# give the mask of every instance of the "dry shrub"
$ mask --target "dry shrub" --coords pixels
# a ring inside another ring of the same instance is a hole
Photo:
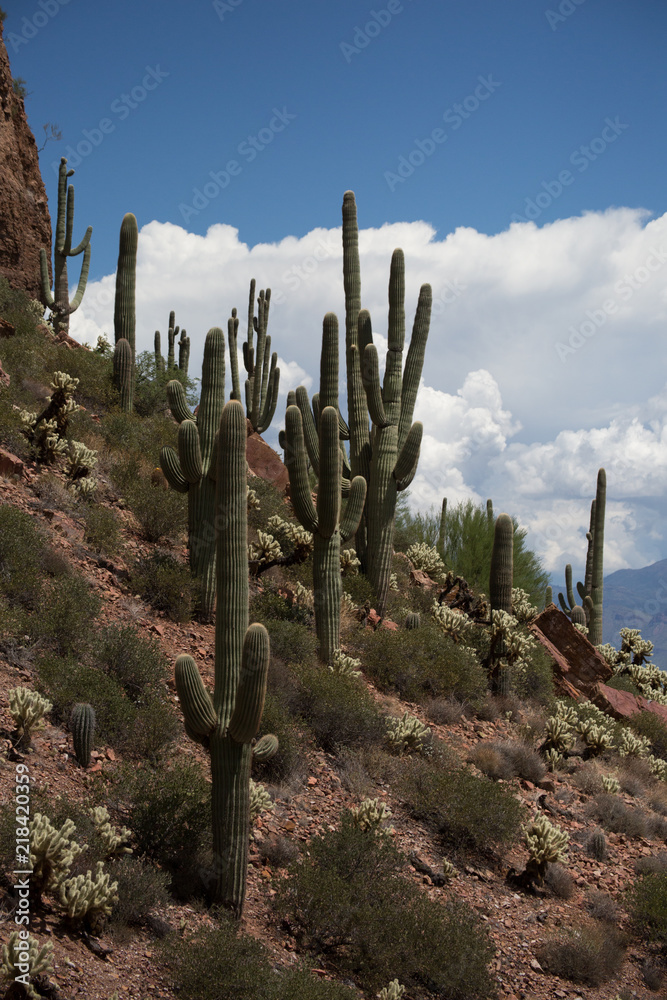
[[[451,696],[446,698],[435,698],[428,702],[425,707],[427,715],[432,722],[437,725],[454,725],[460,721],[466,709],[466,703],[454,697]]]
[[[506,780],[513,776],[512,768],[509,762],[496,746],[481,741],[473,750],[469,759],[481,772],[494,780],[502,779]]]
[[[594,919],[607,923],[614,924],[618,922],[619,918],[619,909],[613,898],[603,891],[592,889],[586,895],[585,904],[590,914]]]
[[[624,935],[612,928],[591,923],[584,923],[542,943],[536,951],[538,960],[548,972],[561,978],[585,985],[596,986],[611,979],[617,972],[623,960],[625,945]]]
[[[552,863],[548,865],[545,877],[545,882],[548,887],[557,898],[568,900],[574,895],[574,882],[570,873],[561,865],[557,863]]]

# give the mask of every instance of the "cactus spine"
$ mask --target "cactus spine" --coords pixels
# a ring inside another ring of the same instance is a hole
[[[180,425],[178,435],[178,453],[168,445],[160,453],[160,465],[171,487],[188,495],[189,550],[191,574],[201,582],[201,615],[204,620],[212,620],[215,603],[216,584],[215,567],[216,552],[214,523],[216,502],[215,495],[215,439],[224,405],[225,390],[224,335],[220,328],[212,328],[206,336],[202,372],[202,387],[199,407],[196,417],[189,409],[182,384],[177,380],[171,380],[167,386],[167,397],[173,415]]]
[[[267,333],[271,289],[261,290],[257,302],[257,316],[254,315],[254,301],[256,282],[253,278],[250,284],[247,338],[243,345],[243,357],[247,375],[245,387],[246,414],[252,425],[253,431],[262,434],[270,425],[277,405],[280,371],[277,365],[277,352],[271,353],[271,338]],[[228,322],[228,339],[232,380],[231,398],[242,401],[238,368],[237,341],[239,320],[235,308]],[[253,333],[257,333],[257,346],[253,347]]]
[[[88,703],[78,703],[73,706],[70,718],[70,729],[72,733],[75,756],[80,766],[84,768],[88,767],[93,746],[96,721],[95,712],[92,706]]]
[[[301,386],[296,393],[302,404],[287,407],[285,432],[286,448],[286,464],[289,472],[291,496],[297,518],[305,529],[313,533],[313,580],[315,599],[315,622],[321,661],[332,664],[335,649],[340,647],[340,607],[342,592],[340,565],[340,547],[357,531],[366,495],[366,481],[360,475],[347,485],[349,496],[345,512],[341,517],[341,495],[343,487],[342,460],[339,438],[339,416],[337,403],[338,369],[338,323],[335,314],[329,313],[324,317],[321,362],[321,370],[317,436],[307,449],[303,426],[313,419]],[[312,502],[307,467],[309,453],[319,478],[316,505]]]
[[[62,156],[59,169],[57,219],[54,245],[53,294],[50,287],[47,252],[44,248],[40,250],[40,272],[42,300],[45,306],[52,310],[55,333],[63,339],[68,335],[70,315],[78,308],[84,295],[88,277],[91,251],[90,242],[92,227],[88,227],[80,244],[72,250],[72,241],[74,210],[74,188],[66,182],[74,173],[73,169],[67,170],[67,159]],[[70,303],[67,268],[67,258],[76,256],[83,252],[84,254],[79,282],[74,299]]]
[[[259,624],[248,625],[247,512],[246,485],[246,422],[242,406],[235,400],[224,406],[220,424],[216,477],[217,585],[219,598],[215,637],[215,686],[213,698],[206,689],[193,659],[183,654],[176,661],[175,678],[188,736],[209,749],[212,772],[212,820],[216,875],[213,899],[231,911],[237,919],[241,916],[245,894],[249,831],[249,791],[252,743],[261,722],[269,662],[269,640],[265,628]]]
[[[126,412],[132,412],[135,377],[135,337],[136,323],[135,302],[136,280],[136,264],[138,240],[138,230],[136,217],[131,213],[126,213],[121,224],[119,243],[119,252],[116,276],[114,315],[115,348],[114,357],[114,372],[115,384],[120,394],[122,409]],[[131,363],[127,364],[127,349],[122,342],[129,344]]]

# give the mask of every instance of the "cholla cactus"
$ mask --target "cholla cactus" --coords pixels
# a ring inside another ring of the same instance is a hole
[[[627,729],[624,729],[621,735],[618,750],[620,756],[646,757],[650,749],[650,741],[648,738],[637,736]]]
[[[70,919],[77,921],[85,920],[94,927],[105,916],[110,916],[113,904],[118,898],[116,891],[118,887],[117,881],[111,882],[109,873],[105,873],[103,862],[98,860],[94,878],[90,870],[85,874],[62,880],[59,885],[59,901],[66,910]]]
[[[361,665],[361,660],[345,655],[341,649],[334,649],[332,663],[328,665],[329,670],[334,673],[342,676],[356,678],[362,675],[358,669]]]
[[[406,555],[416,568],[424,572],[434,580],[441,580],[446,573],[446,567],[436,548],[428,546],[426,543],[416,543],[407,548]]]
[[[613,734],[607,729],[588,720],[583,724],[584,728],[581,734],[591,754],[596,756],[612,748],[614,740]]]
[[[578,715],[576,709],[562,700],[556,700],[556,706],[555,717],[562,720],[567,726],[575,726],[578,720]],[[587,706],[591,703],[582,703]]]
[[[446,604],[439,604],[435,600],[431,609],[433,619],[448,636],[457,644],[464,643],[471,640],[475,633],[475,626],[471,619],[463,612],[452,609]]]
[[[358,575],[361,562],[357,557],[354,549],[346,549],[340,551],[340,558],[341,572],[343,576],[354,576]]]
[[[443,858],[442,866],[443,870],[443,874],[444,878],[448,881],[455,877],[456,873],[456,868],[449,859]]]
[[[574,741],[574,737],[569,726],[563,719],[556,716],[552,716],[547,719],[545,726],[545,741],[542,747],[546,750],[551,749],[555,749],[561,754],[571,747]]]
[[[428,753],[432,735],[430,729],[419,721],[416,717],[410,716],[406,711],[401,718],[388,720],[387,742],[391,751],[398,754],[414,752],[421,753]]]
[[[514,617],[521,623],[526,623],[531,621],[538,615],[538,609],[531,604],[529,594],[521,588],[512,588],[512,612]]]
[[[384,987],[376,996],[381,1000],[401,1000],[405,992],[405,986],[401,985],[397,979],[393,979],[388,987]]]
[[[637,665],[641,665],[652,655],[654,647],[652,642],[641,638],[640,630],[627,628],[620,629],[620,634],[622,641],[621,652],[631,654],[633,664]]]
[[[524,829],[524,840],[531,856],[524,872],[531,880],[541,882],[544,877],[548,863],[567,862],[567,848],[569,840],[568,834],[549,822],[545,815],[540,814],[529,824]]]
[[[274,805],[273,800],[263,784],[257,783],[250,779],[250,799],[249,812],[251,825],[260,816],[262,812],[274,810]]]
[[[664,759],[658,758],[653,755],[649,755],[647,759],[653,775],[661,781],[667,781],[667,763]]]
[[[601,780],[603,792],[607,794],[617,794],[620,790],[620,784],[617,778],[612,775],[604,775]]]
[[[103,806],[90,810],[90,815],[93,821],[96,833],[103,843],[106,858],[110,858],[116,855],[133,852],[127,844],[132,835],[131,831],[124,826],[116,831],[111,825],[108,810]]]
[[[7,943],[2,946],[2,961],[0,967],[0,975],[9,982],[20,982],[24,987],[27,997],[31,1000],[39,1000],[40,996],[29,981],[33,977],[39,975],[49,975],[53,970],[53,944],[50,940],[40,947],[37,940],[31,936],[23,937],[27,932],[13,931],[10,935]]]
[[[376,833],[380,831],[382,823],[389,820],[392,815],[391,809],[378,798],[373,799],[367,798],[357,807],[349,809],[354,825],[364,830],[372,831]]]
[[[398,579],[396,573],[390,573],[389,586],[389,590],[396,592],[398,592],[400,588],[399,589]]]
[[[18,687],[9,690],[9,710],[19,734],[21,745],[26,747],[30,745],[32,729],[39,727],[43,716],[52,710],[53,704],[34,691],[25,687]]]
[[[346,611],[349,613],[353,613],[357,610],[357,606],[349,593],[343,591],[341,599],[341,612]]]
[[[248,550],[250,561],[255,562],[260,565],[274,562],[281,558],[283,554],[279,542],[270,534],[258,531],[258,538],[257,542],[249,543]]]
[[[39,414],[25,410],[20,411],[22,426],[21,431],[27,438],[38,461],[48,464],[53,462],[67,450],[66,435],[70,416],[81,409],[72,398],[80,380],[71,377],[66,373],[55,371],[51,384],[52,393],[44,410]]]
[[[272,534],[279,539],[281,546],[294,549],[294,562],[302,562],[312,553],[314,546],[313,534],[298,524],[284,520],[277,515],[272,515],[267,522],[267,526]]]
[[[249,487],[247,487],[247,506],[248,510],[256,509],[260,509],[260,502],[255,491]]]
[[[294,593],[295,603],[308,609],[313,610],[314,606],[314,595],[312,590],[308,588],[299,581],[295,584]]]
[[[545,751],[545,759],[549,770],[553,772],[557,770],[563,761],[563,755],[554,748],[551,748]]]
[[[74,860],[85,850],[71,839],[75,829],[75,824],[71,819],[67,819],[58,831],[44,814],[37,813],[29,823],[30,845],[30,862],[33,874],[33,884],[40,893],[56,886],[67,875]]]
[[[89,448],[82,442],[70,440],[68,444],[68,453],[66,457],[66,472],[71,488],[80,496],[90,496],[97,486],[97,480],[89,474],[98,462],[97,452]]]

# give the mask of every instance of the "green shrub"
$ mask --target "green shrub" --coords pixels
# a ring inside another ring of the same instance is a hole
[[[251,622],[259,622],[269,628],[271,624],[277,621],[286,621],[308,626],[313,625],[313,612],[302,604],[296,602],[292,603],[275,590],[267,588],[262,592],[257,594],[251,599],[249,607],[249,617]]]
[[[115,624],[98,630],[95,641],[95,652],[96,662],[122,685],[131,699],[137,701],[145,687],[154,688],[165,682],[169,674],[169,664],[157,640],[142,635],[135,627]]]
[[[259,941],[238,932],[238,927],[224,917],[218,927],[202,929],[192,936],[180,939],[174,935],[160,946],[160,955],[171,975],[176,992],[184,1000],[263,1000],[355,1000],[357,994],[345,986],[319,979],[303,966],[275,972],[267,949]]]
[[[538,644],[529,657],[524,670],[516,675],[513,682],[513,688],[518,697],[524,700],[532,699],[544,705],[550,705],[554,698],[554,686],[552,661],[542,646]]]
[[[42,563],[45,541],[32,516],[12,505],[4,504],[0,506],[0,591],[11,605],[32,609],[39,605],[43,584],[44,573]]]
[[[201,848],[210,825],[210,785],[201,766],[193,760],[177,760],[173,764],[163,763],[155,767],[132,771],[128,767],[113,794],[126,811],[128,825],[133,831],[139,856],[144,856],[161,865],[172,867],[195,864],[194,857]]]
[[[89,645],[92,631],[91,624],[100,611],[101,603],[98,597],[83,578],[77,575],[70,575],[52,581],[43,593],[38,612],[32,616],[30,623],[31,637],[62,656],[76,655],[84,651]]]
[[[289,664],[311,664],[316,656],[317,642],[314,632],[307,626],[294,621],[269,619],[264,622],[269,633],[271,657],[280,659]]]
[[[618,931],[608,925],[582,924],[542,943],[536,951],[537,958],[544,968],[550,973],[564,979],[591,986],[596,986],[611,979],[618,972],[624,956],[624,938]]]
[[[157,868],[137,857],[125,855],[112,860],[107,867],[112,881],[118,881],[117,895],[119,899],[114,903],[110,922],[116,926],[139,925],[144,923],[151,910],[160,906],[166,906],[170,900],[168,894],[169,877]]]
[[[635,733],[650,740],[652,754],[667,761],[667,726],[663,720],[653,712],[643,711],[631,717],[629,721],[630,726]]]
[[[286,503],[284,494],[271,483],[258,476],[249,476],[248,481],[249,488],[253,489],[260,504],[259,508],[253,508],[248,511],[248,528],[258,530],[266,530],[267,521],[272,516],[278,516],[285,520],[290,520],[290,509]]]
[[[124,497],[128,507],[137,518],[141,526],[143,536],[147,542],[159,542],[162,538],[179,539],[187,529],[187,499],[185,495],[171,489],[166,490],[153,483],[148,475],[139,474],[134,481],[125,486]]]
[[[617,690],[628,692],[638,697],[642,696],[641,692],[628,675],[614,675],[605,683],[610,687]]]
[[[394,758],[386,773],[397,796],[404,801],[415,817],[429,823],[442,835],[445,841],[457,847],[484,850],[510,843],[517,838],[524,811],[509,787],[497,784],[485,777],[479,777],[466,768],[458,768],[443,750],[437,749],[431,758],[415,757]]]
[[[97,739],[102,743],[107,743],[120,750],[125,747],[134,728],[138,710],[126,695],[118,682],[98,669],[78,662],[70,657],[63,658],[55,654],[48,654],[40,659],[38,666],[40,686],[52,701],[56,719],[64,723],[68,720],[73,705],[78,702],[89,702],[95,710]]]
[[[273,733],[279,740],[278,752],[269,760],[260,764],[254,762],[253,767],[260,779],[265,782],[287,781],[305,768],[305,760],[306,740],[287,707],[275,694],[268,692],[266,696],[259,735]]]
[[[361,747],[382,743],[386,734],[386,724],[370,694],[357,679],[335,674],[324,668],[319,666],[296,668],[300,684],[294,706],[311,728],[319,745],[326,751],[335,754],[347,747]]]
[[[131,584],[134,590],[152,605],[155,610],[165,612],[171,620],[178,622],[188,622],[191,616],[195,586],[188,567],[177,560],[165,550],[157,549],[149,555],[137,561],[131,573]]]
[[[663,946],[667,943],[667,870],[644,873],[638,878],[628,893],[628,901],[632,918],[639,931],[644,935]]]
[[[84,539],[93,551],[102,553],[106,555],[113,555],[119,552],[122,546],[122,536],[117,517],[113,510],[92,502],[86,504],[83,512],[84,522]]]
[[[139,759],[156,762],[167,746],[177,738],[181,731],[181,725],[165,689],[160,688],[156,690],[146,690],[137,701],[137,712],[134,722],[132,732],[127,738],[126,752]]]
[[[494,992],[487,966],[494,951],[478,918],[467,905],[453,901],[444,904],[429,900],[404,872],[405,860],[388,838],[356,827],[348,813],[344,813],[340,829],[311,839],[308,857],[290,867],[290,876],[279,887],[275,905],[300,932],[303,943],[320,954],[324,952],[339,971],[353,975],[371,996],[396,977],[417,997],[427,993],[457,1000],[492,996]]]
[[[349,594],[357,607],[363,607],[367,601],[372,608],[374,601],[374,593],[372,585],[368,578],[361,574],[355,576],[347,576],[342,579],[343,592]]]
[[[434,624],[427,620],[419,629],[394,631],[381,628],[364,639],[362,658],[364,672],[383,691],[395,691],[403,700],[423,702],[431,698],[452,696],[472,702],[481,701],[486,691],[487,682],[485,672],[476,657],[463,646],[455,643]]]

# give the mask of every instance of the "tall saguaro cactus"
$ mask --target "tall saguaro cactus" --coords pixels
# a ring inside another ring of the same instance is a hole
[[[215,440],[225,402],[225,388],[224,334],[220,328],[212,328],[207,335],[204,348],[200,402],[196,416],[191,412],[186,401],[184,388],[178,380],[171,380],[167,386],[167,397],[172,414],[179,423],[178,440],[178,453],[170,446],[163,447],[160,454],[160,465],[171,487],[180,492],[188,494],[189,550],[191,574],[200,580],[201,592],[201,617],[211,621],[215,605],[216,586],[215,563],[216,554],[214,521],[216,505],[215,490],[216,469],[215,462]]]
[[[358,528],[366,495],[366,482],[362,476],[357,476],[347,486],[348,498],[345,512],[341,513],[341,498],[343,486],[342,468],[343,460],[339,442],[338,383],[338,324],[336,316],[331,313],[324,318],[321,363],[321,373],[317,435],[307,449],[303,426],[311,417],[307,402],[287,407],[285,427],[286,463],[289,472],[291,497],[296,515],[302,526],[313,534],[313,587],[315,602],[315,621],[321,661],[331,664],[335,650],[340,646],[340,606],[342,594],[340,563],[341,544],[349,540]],[[308,476],[307,461],[309,452],[318,476],[317,501],[313,504]]]
[[[384,381],[380,388],[378,357],[376,346],[372,342],[365,345],[362,366],[362,378],[373,428],[372,451],[367,507],[368,575],[376,595],[376,609],[380,615],[384,614],[391,573],[395,511],[397,493],[410,485],[416,472],[423,430],[421,422],[412,422],[429,329],[432,294],[430,285],[423,285],[420,291],[410,344],[404,370],[402,365],[405,336],[404,296],[405,292],[405,269],[403,251],[396,249],[392,257],[389,285],[388,345]]]
[[[172,310],[169,315],[167,339],[168,337],[168,353],[166,362],[161,353],[161,335],[159,330],[155,330],[154,341],[155,367],[157,372],[167,372],[177,367],[187,376],[191,341],[184,328],[180,333],[178,360],[177,364],[175,347],[180,328],[175,322],[175,311]]]
[[[244,904],[248,858],[250,773],[253,750],[252,742],[260,726],[265,696],[269,661],[269,638],[263,624],[248,625],[247,510],[246,487],[246,422],[243,409],[238,401],[230,401],[224,408],[220,422],[216,477],[217,583],[219,599],[215,635],[215,684],[213,696],[206,690],[193,658],[185,654],[178,657],[175,668],[175,681],[184,716],[186,733],[209,750],[212,775],[212,822],[216,877],[213,898],[240,918]],[[277,749],[277,740],[271,735],[258,742],[255,752],[265,758]]]
[[[511,615],[512,610],[513,562],[514,528],[511,516],[506,513],[501,513],[496,520],[490,569],[489,591],[492,625],[494,613],[498,611]],[[489,664],[491,668],[491,684],[493,692],[497,694],[509,694],[511,679],[510,669],[503,661],[506,651],[506,646],[501,634],[497,634],[492,642],[489,658]]]
[[[40,250],[40,272],[42,301],[45,306],[51,309],[56,334],[63,339],[68,335],[70,315],[79,307],[85,291],[89,271],[91,250],[90,245],[92,226],[88,227],[82,241],[72,250],[72,242],[74,211],[74,188],[66,182],[74,173],[73,169],[67,170],[67,159],[62,156],[59,170],[57,211],[57,220],[54,244],[53,279],[53,293],[50,287],[47,252],[44,248]],[[73,300],[69,301],[67,258],[76,256],[82,253],[84,254],[77,290]]]
[[[250,284],[247,338],[243,345],[243,357],[247,375],[245,387],[246,414],[254,431],[261,434],[270,426],[277,405],[280,371],[277,365],[277,352],[271,353],[271,338],[267,333],[271,289],[261,290],[257,301],[257,316],[254,315],[255,279]],[[238,328],[239,322],[235,308],[228,322],[228,339],[232,380],[231,398],[242,401],[238,366],[237,347]],[[257,334],[256,349],[253,345],[253,333]]]
[[[391,262],[389,288],[388,348],[384,382],[380,385],[377,351],[372,341],[371,319],[367,311],[361,309],[361,288],[356,204],[353,192],[347,191],[343,201],[343,271],[346,307],[346,345],[348,408],[348,423],[341,428],[342,437],[349,435],[350,468],[352,476],[362,475],[368,483],[365,513],[356,536],[356,549],[362,568],[373,585],[378,613],[384,614],[391,572],[394,523],[397,492],[408,487],[416,472],[423,426],[412,421],[429,329],[432,294],[430,285],[422,284],[404,371],[403,356],[405,337],[405,264],[402,250],[395,250]],[[369,428],[369,414],[373,425],[372,435]]]
[[[138,229],[136,217],[131,213],[127,213],[124,217],[121,225],[119,241],[119,253],[117,266],[114,311],[114,330],[115,336],[114,369],[115,383],[121,397],[121,408],[127,412],[131,412],[133,405],[135,374],[135,341],[136,319],[135,303],[136,283],[136,266],[138,242]],[[123,342],[127,344],[131,353],[131,365],[126,364],[127,348]]]
[[[587,552],[585,568],[585,583],[578,582],[576,586],[584,610],[589,631],[589,639],[595,645],[602,644],[603,575],[604,528],[606,503],[606,471],[602,467],[598,472],[595,498],[591,503],[591,508],[589,530],[586,535],[587,541]],[[572,585],[572,566],[568,563],[565,568],[566,597],[559,593],[560,608],[574,621],[572,610],[577,606]]]

